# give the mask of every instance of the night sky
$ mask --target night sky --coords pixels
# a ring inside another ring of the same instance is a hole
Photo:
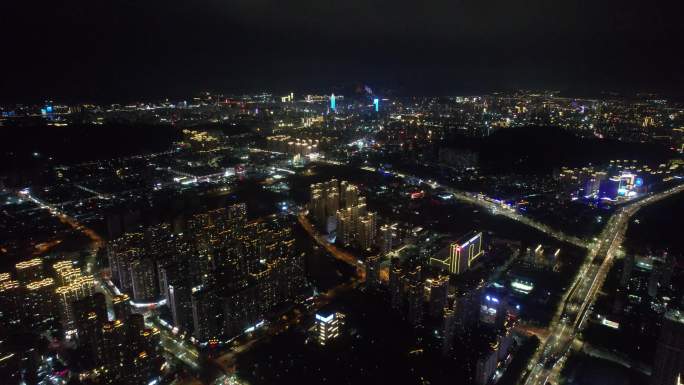
[[[273,91],[324,92],[360,81],[377,89],[391,89],[400,94],[462,94],[521,88],[548,88],[588,94],[604,90],[629,91],[653,91],[681,95],[684,91],[684,36],[683,7],[680,1],[556,0],[250,0],[65,0],[61,1],[7,0],[0,7],[0,35],[2,39],[0,99],[4,101],[39,101],[47,98],[78,101],[122,101],[163,96],[182,96],[204,90],[231,92]]]

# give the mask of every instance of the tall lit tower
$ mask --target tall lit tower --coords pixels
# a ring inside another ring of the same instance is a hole
[[[379,110],[379,98],[375,98],[373,99],[373,103],[375,111],[376,112],[380,111]]]
[[[330,107],[332,110],[336,110],[336,98],[333,92],[330,97]]]

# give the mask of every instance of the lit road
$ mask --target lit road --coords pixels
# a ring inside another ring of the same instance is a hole
[[[422,182],[434,189],[440,188],[453,195],[455,199],[481,207],[488,210],[492,213],[504,216],[515,221],[522,223],[556,239],[582,247],[587,247],[587,243],[579,238],[574,236],[568,235],[549,226],[530,218],[520,214],[510,207],[501,202],[492,199],[481,194],[470,193],[455,189],[451,187],[437,183],[436,181],[429,180]],[[423,180],[415,176],[404,174],[400,172],[384,170],[386,172],[395,177],[402,179],[410,179]],[[359,169],[371,172],[378,172],[378,169],[370,166],[364,166]],[[342,165],[338,162],[325,160],[318,160],[318,162],[336,165]]]
[[[159,321],[159,319],[155,317],[149,317],[146,322],[150,325],[157,328],[160,332],[160,344],[163,349],[181,363],[193,369],[197,370],[200,368],[199,363],[199,355],[196,347],[191,343],[173,334],[169,327],[169,325]]]
[[[557,310],[548,328],[547,336],[531,359],[527,369],[527,377],[524,384],[533,385],[558,384],[561,370],[577,334],[582,330],[598,293],[622,245],[629,222],[639,209],[650,204],[684,191],[684,184],[668,190],[647,196],[640,200],[622,207],[612,215],[603,230],[590,247],[586,257],[576,276],[575,280],[566,293]]]
[[[25,192],[19,192],[18,196],[23,199],[28,199],[30,200],[42,208],[47,210],[55,217],[63,223],[82,233],[88,237],[91,241],[90,247],[91,253],[87,262],[86,271],[90,273],[94,265],[94,259],[98,251],[104,244],[104,239],[91,229],[79,223],[76,219],[69,216],[65,213],[61,211],[55,206],[42,201],[29,193]],[[41,245],[46,250],[55,245]]]
[[[361,282],[365,281],[365,269],[359,263],[359,259],[350,253],[341,249],[330,243],[326,240],[324,235],[319,234],[313,227],[309,220],[304,213],[299,213],[298,218],[299,222],[311,237],[322,247],[337,259],[342,261],[356,268],[357,279]]]

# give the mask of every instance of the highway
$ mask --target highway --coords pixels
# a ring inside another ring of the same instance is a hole
[[[535,385],[558,384],[561,370],[577,334],[583,329],[593,304],[615,259],[621,248],[630,220],[641,208],[663,199],[684,191],[684,185],[680,185],[665,191],[649,195],[642,199],[622,207],[613,214],[594,243],[590,245],[587,255],[575,279],[560,304],[548,328],[547,338],[543,339],[539,348],[530,360],[524,381],[524,385]]]
[[[530,360],[527,369],[519,382],[528,385],[558,385],[561,370],[577,334],[582,330],[598,293],[622,245],[630,219],[643,207],[684,191],[684,185],[680,185],[658,193],[651,193],[643,198],[627,204],[616,210],[609,219],[601,233],[591,243],[566,234],[520,214],[508,206],[485,196],[461,191],[428,180],[423,182],[433,188],[440,188],[453,195],[456,199],[485,208],[496,214],[502,215],[536,229],[543,233],[565,242],[589,249],[573,282],[566,292],[550,322],[549,327],[536,333],[541,338],[541,344]],[[400,179],[418,178],[397,172],[384,171]],[[376,168],[365,166],[359,168],[371,172],[379,172]],[[321,162],[339,165],[339,162],[319,160]]]

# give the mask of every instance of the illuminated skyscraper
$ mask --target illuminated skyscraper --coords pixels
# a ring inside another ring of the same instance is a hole
[[[324,226],[327,224],[328,218],[335,216],[340,206],[340,202],[339,185],[337,179],[333,179],[329,181],[311,185],[310,189],[311,193],[311,198],[309,206],[313,216],[314,221],[320,226]]]
[[[330,106],[331,110],[336,110],[336,98],[333,92],[330,97]]]
[[[684,313],[678,310],[671,310],[665,313],[659,340],[656,348],[656,352],[651,380],[651,385],[678,385],[678,379],[680,375],[684,374]]]
[[[351,209],[338,210],[337,216],[336,235],[337,233],[336,243],[347,246],[351,244],[353,240],[354,230],[353,220],[352,216]]]
[[[375,98],[373,99],[373,103],[375,111],[375,112],[379,112],[379,98]]]
[[[399,259],[396,258],[391,261],[389,275],[389,288],[392,308],[396,310],[401,310],[403,307],[403,291],[404,272],[401,266]]]
[[[365,264],[366,268],[366,283],[367,287],[372,288],[376,288],[380,287],[381,283],[380,274],[380,265],[382,261],[382,256],[378,254],[379,255],[374,255],[368,258],[367,259]]]
[[[393,246],[393,230],[390,225],[385,224],[380,227],[380,234],[379,238],[380,248],[380,252],[383,254],[387,253],[391,251]]]
[[[358,243],[360,248],[364,250],[370,250],[374,242],[376,234],[376,213],[370,212],[365,216],[360,218],[359,221],[358,231],[359,237]]]
[[[313,337],[319,345],[323,346],[340,336],[340,329],[343,325],[344,319],[345,316],[341,313],[337,312],[327,314],[325,313],[316,313],[314,325],[311,329],[312,338]]]
[[[130,262],[130,274],[132,286],[132,297],[134,302],[140,302],[145,303],[154,302],[157,300],[158,292],[158,281],[155,274],[156,270],[155,262],[149,258],[143,258]]]
[[[318,225],[322,225],[325,223],[326,219],[325,201],[321,189],[312,189],[310,204],[309,208],[310,208],[314,220]]]
[[[112,281],[122,292],[132,294],[133,290],[133,286],[131,274],[131,265],[133,262],[144,258],[145,253],[144,246],[144,234],[136,232],[137,233],[127,233],[122,236],[108,243],[107,251],[112,272]]]
[[[73,304],[77,301],[93,294],[95,282],[92,275],[80,276],[67,285],[58,287],[55,291],[58,299],[60,314],[60,319],[65,331],[69,331],[75,329],[75,321],[76,317]]]

